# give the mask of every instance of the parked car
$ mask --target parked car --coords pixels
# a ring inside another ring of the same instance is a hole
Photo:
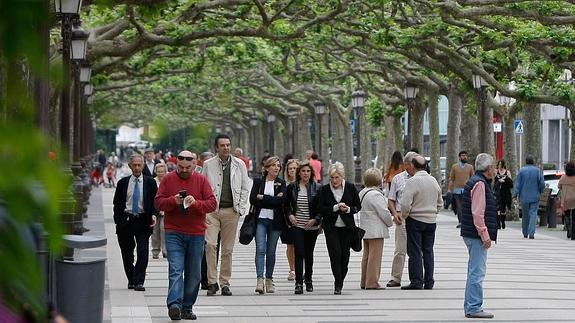
[[[550,187],[551,191],[548,204],[552,207],[553,212],[555,210],[554,206],[556,205],[556,201],[558,197],[559,188],[558,187],[558,183],[560,179],[564,172],[553,170],[544,170],[543,173],[544,180],[546,189]],[[518,205],[518,210],[521,217],[522,214],[522,210],[520,202]],[[542,210],[538,211],[541,212]]]
[[[137,141],[128,144],[128,147],[142,151],[147,148],[152,147],[152,145],[150,142],[146,141]]]

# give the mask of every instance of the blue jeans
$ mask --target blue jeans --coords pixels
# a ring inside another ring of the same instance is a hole
[[[182,309],[187,310],[192,308],[196,301],[198,295],[201,276],[201,265],[204,251],[205,237],[202,235],[191,235],[175,232],[166,232],[165,236],[167,253],[169,266],[169,283],[167,299],[167,303],[168,309],[173,303]]]
[[[265,278],[273,279],[273,273],[275,265],[277,243],[282,231],[273,229],[273,221],[269,219],[262,219],[258,219],[255,239],[256,241],[256,250],[255,261],[257,278],[264,278],[264,262],[265,264]]]
[[[539,202],[524,203],[521,203],[522,209],[522,232],[524,237],[528,236],[533,238],[535,233],[536,228],[537,218],[537,213]]]
[[[483,295],[483,289],[482,285],[486,272],[487,250],[483,245],[481,239],[462,237],[468,249],[469,256],[467,276],[465,292],[464,307],[465,314],[474,314],[482,311]]]

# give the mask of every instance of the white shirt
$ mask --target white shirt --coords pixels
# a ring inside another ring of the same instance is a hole
[[[274,216],[274,212],[273,209],[268,209],[262,208],[260,211],[259,218],[269,219],[273,220]],[[274,190],[274,182],[273,180],[271,181],[266,181],[265,184],[264,195],[273,196],[274,196],[275,191]]]
[[[396,202],[395,207],[397,212],[401,212],[401,208],[400,201],[405,185],[407,181],[411,177],[407,171],[404,171],[394,176],[390,186],[390,189],[388,195],[388,199]]]
[[[155,164],[153,160],[151,161],[146,161],[146,165],[148,169],[150,172],[150,174],[154,174],[154,170]]]
[[[126,199],[126,212],[131,213],[132,213],[133,194],[134,190],[136,177],[133,174],[130,178],[128,185]],[[143,207],[143,177],[142,175],[138,178],[139,180],[139,199],[138,203],[139,211],[138,213],[143,213],[144,208]]]
[[[340,203],[344,193],[345,181],[342,181],[341,187],[339,189],[335,189],[330,182],[330,187],[335,199],[337,203]],[[342,219],[340,215],[338,215],[338,217],[335,223],[335,227],[344,227],[346,226]],[[333,206],[333,211],[336,212],[340,208],[336,205]]]

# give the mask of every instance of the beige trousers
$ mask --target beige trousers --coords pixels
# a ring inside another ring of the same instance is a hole
[[[363,239],[363,255],[361,265],[361,275],[360,288],[380,288],[379,281],[381,268],[381,264],[383,252],[384,240],[383,238],[379,238],[375,239]]]
[[[235,241],[239,218],[239,214],[232,208],[224,208],[212,213],[207,214],[206,220],[207,226],[205,237],[206,244],[205,248],[207,267],[208,284],[213,284],[218,283],[217,258],[217,252],[218,234],[220,234],[221,240],[220,245],[221,255],[219,281],[220,286],[230,286],[229,281],[231,277],[232,267],[232,254]]]
[[[407,236],[405,226],[405,219],[401,225],[395,224],[395,247],[394,256],[393,260],[392,265],[391,279],[396,282],[401,283],[401,280],[403,272],[405,261],[407,249]]]
[[[152,256],[158,256],[161,250],[163,256],[167,256],[165,241],[164,217],[164,216],[160,215],[157,218],[157,222],[153,229],[151,240],[152,248]]]

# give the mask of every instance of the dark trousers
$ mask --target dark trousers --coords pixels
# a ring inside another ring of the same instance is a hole
[[[427,288],[432,288],[434,284],[434,254],[433,250],[436,227],[435,223],[431,224],[418,221],[408,217],[406,220],[407,242],[407,253],[409,257],[408,266],[411,285],[422,288],[424,284]]]
[[[303,284],[304,278],[304,260],[305,262],[305,283],[312,283],[313,265],[313,254],[319,231],[320,230],[307,230],[297,227],[291,227],[295,251],[295,271],[296,277],[295,279],[297,284]]]
[[[206,253],[204,252],[203,254],[201,268],[201,286],[206,289],[209,284],[207,274],[207,266]],[[218,236],[218,241],[216,251],[216,266],[219,258],[220,242],[221,239],[219,234]]]
[[[117,235],[119,246],[120,246],[124,270],[129,284],[144,284],[149,255],[149,239],[152,232],[146,228],[134,228],[134,224],[129,224],[120,229],[117,229]],[[134,249],[136,249],[136,254],[137,258],[134,266]]]
[[[462,198],[463,194],[453,194],[453,199],[454,205],[458,220],[458,223],[461,223],[461,216],[462,202]]]
[[[335,280],[334,283],[335,288],[342,288],[343,286],[344,280],[347,274],[350,255],[351,233],[353,232],[345,228],[336,227],[328,231],[325,231],[326,243],[330,260],[332,272]]]

